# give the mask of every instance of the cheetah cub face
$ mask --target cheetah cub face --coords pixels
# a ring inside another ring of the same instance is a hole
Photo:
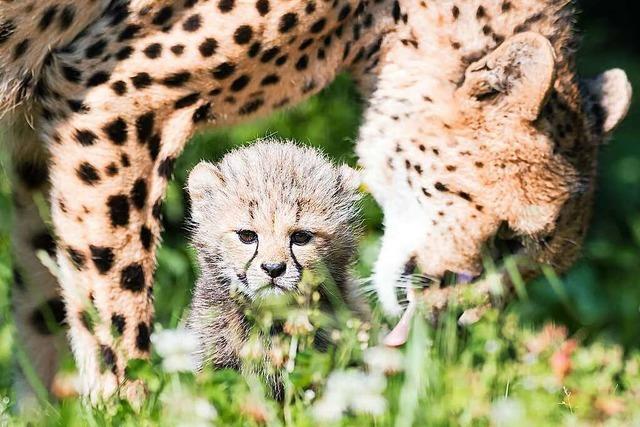
[[[209,276],[253,300],[262,297],[296,291],[305,269],[313,270],[324,264],[332,275],[341,275],[351,261],[356,245],[356,222],[359,179],[355,171],[346,166],[336,167],[317,151],[292,144],[266,141],[230,153],[218,164],[203,162],[197,165],[191,173],[188,182],[192,205],[194,228],[193,238],[204,277]]]

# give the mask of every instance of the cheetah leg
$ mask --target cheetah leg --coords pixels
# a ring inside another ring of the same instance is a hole
[[[55,241],[48,225],[46,201],[49,190],[46,152],[33,131],[24,121],[11,125],[6,137],[11,147],[15,178],[14,195],[14,222],[12,230],[12,244],[15,265],[14,274],[13,307],[19,350],[26,358],[20,358],[20,372],[16,380],[20,407],[24,410],[35,404],[36,392],[44,393],[52,388],[54,378],[59,365],[59,354],[65,350],[66,344],[61,326],[65,316],[65,309],[60,295],[56,278],[52,273],[55,269]]]
[[[136,118],[120,117],[104,140],[96,135],[90,146],[81,146],[77,141],[78,130],[96,118],[86,114],[70,127],[69,122],[57,129],[60,142],[50,145],[52,162],[51,175],[52,189],[51,194],[52,216],[58,238],[58,255],[61,285],[67,308],[71,345],[79,369],[81,393],[95,403],[115,394],[137,404],[144,395],[143,385],[125,379],[125,369],[130,359],[148,359],[150,352],[150,338],[153,314],[153,276],[155,268],[155,244],[159,237],[161,204],[174,161],[190,135],[192,125],[192,110],[188,116],[180,115],[163,120],[163,127],[158,129],[148,115],[145,127],[149,132],[148,138],[135,140]],[[110,138],[118,138],[116,145]]]

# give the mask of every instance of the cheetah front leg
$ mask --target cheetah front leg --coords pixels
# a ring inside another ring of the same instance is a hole
[[[36,396],[52,389],[54,378],[59,366],[59,355],[66,346],[62,327],[65,317],[65,310],[55,276],[55,242],[47,216],[46,203],[49,190],[47,156],[43,144],[21,116],[11,122],[7,120],[4,138],[11,148],[14,181],[14,217],[12,231],[12,241],[14,263],[13,311],[16,325],[17,345],[21,354],[19,361],[20,373],[16,379],[20,409],[27,410],[35,404]]]
[[[155,247],[159,237],[162,199],[175,160],[191,133],[193,111],[170,116],[151,111],[138,117],[124,116],[111,117],[102,126],[90,127],[88,123],[104,120],[104,115],[85,115],[56,126],[50,131],[55,137],[51,147],[52,215],[59,241],[58,248],[61,287],[67,307],[71,344],[80,372],[82,393],[89,396],[93,403],[116,393],[135,402],[139,400],[142,385],[129,382],[124,376],[128,360],[149,357],[153,312],[153,277],[155,266]]]

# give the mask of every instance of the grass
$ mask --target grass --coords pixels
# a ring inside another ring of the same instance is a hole
[[[0,170],[0,390],[0,425],[218,425],[266,425],[315,426],[320,422],[313,416],[325,405],[325,414],[339,417],[337,425],[421,426],[476,425],[634,425],[640,423],[640,354],[638,350],[640,273],[640,131],[637,96],[633,109],[613,141],[602,149],[600,181],[594,220],[582,260],[563,278],[548,270],[543,278],[518,289],[519,297],[502,310],[492,310],[478,323],[466,329],[457,328],[455,307],[436,328],[416,317],[410,341],[400,354],[382,353],[387,363],[400,357],[405,370],[383,376],[365,362],[376,350],[384,322],[380,317],[369,326],[344,318],[333,328],[340,331],[338,343],[329,353],[319,353],[308,345],[308,334],[284,335],[281,354],[293,355],[285,374],[286,394],[282,405],[269,397],[268,389],[256,376],[228,371],[206,371],[201,375],[167,372],[161,355],[155,354],[151,363],[133,362],[128,375],[145,379],[151,392],[139,413],[124,402],[113,401],[92,410],[75,398],[48,404],[37,414],[15,415],[16,398],[11,383],[15,360],[22,360],[14,342],[10,305],[11,265],[9,238],[11,227],[10,190],[5,169]],[[341,78],[326,91],[292,111],[251,124],[197,136],[179,162],[175,181],[170,184],[164,213],[166,230],[156,278],[157,330],[178,328],[196,276],[193,255],[187,244],[184,229],[188,206],[183,190],[186,171],[203,158],[217,160],[231,147],[270,133],[319,146],[337,160],[354,164],[353,147],[361,111],[353,88],[347,78]],[[629,49],[609,43],[609,29],[593,23],[586,32],[580,67],[587,76],[615,66],[626,69],[636,88],[640,86],[640,58]],[[381,213],[371,199],[366,199],[363,212],[366,227],[355,272],[359,277],[368,277],[377,252],[381,228]],[[67,357],[65,368],[73,366]]]

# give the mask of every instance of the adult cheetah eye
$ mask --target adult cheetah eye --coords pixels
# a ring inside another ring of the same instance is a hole
[[[258,236],[254,231],[248,230],[238,230],[237,233],[241,242],[245,244],[250,244],[254,243],[258,240]]]
[[[310,242],[310,241],[313,237],[312,233],[308,231],[295,231],[291,236],[291,242],[296,245],[301,246],[305,245]]]

